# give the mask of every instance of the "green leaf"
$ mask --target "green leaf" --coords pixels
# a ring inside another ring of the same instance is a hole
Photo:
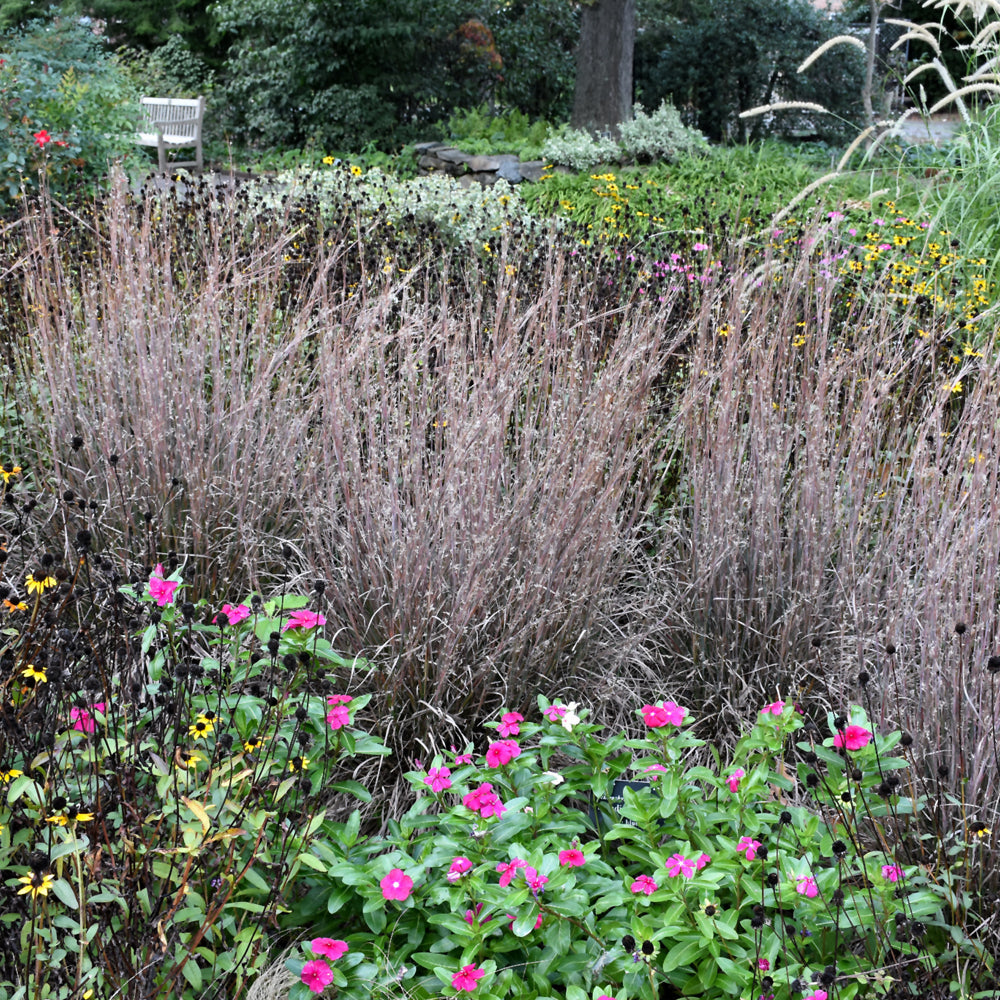
[[[89,840],[85,835],[81,835],[81,837],[72,839],[53,846],[50,852],[50,859],[54,861],[69,854],[85,851],[89,846]]]
[[[352,795],[360,801],[367,803],[371,801],[372,797],[368,790],[358,782],[350,779],[330,783],[327,787],[332,791]]]
[[[54,894],[63,904],[72,909],[77,909],[79,904],[76,896],[68,881],[60,878],[54,881],[50,889]]]
[[[197,991],[201,991],[203,979],[202,971],[198,965],[196,959],[190,956],[183,966],[182,973],[187,982]]]

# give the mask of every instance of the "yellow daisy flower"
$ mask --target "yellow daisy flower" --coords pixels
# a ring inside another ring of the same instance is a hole
[[[32,680],[36,683],[47,683],[47,677],[44,670],[37,670],[34,665],[29,664],[21,673],[23,676]]]
[[[47,895],[55,880],[53,875],[49,873],[44,874],[33,872],[17,879],[17,881],[23,884],[23,888],[18,890],[18,895],[31,895],[33,899],[37,898],[39,895],[43,896]]]
[[[48,575],[42,571],[37,570],[26,577],[26,585],[29,594],[36,593],[40,596],[45,590],[57,586],[57,580],[53,577]]]
[[[15,477],[20,474],[22,470],[20,466],[16,465],[12,465],[9,469],[5,464],[0,464],[0,476],[2,476],[5,484],[9,484],[11,478]]]

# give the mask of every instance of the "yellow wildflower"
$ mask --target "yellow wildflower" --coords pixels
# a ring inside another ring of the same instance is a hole
[[[23,676],[32,680],[36,683],[47,683],[47,677],[44,670],[37,670],[34,665],[30,664],[21,672]]]
[[[34,593],[41,595],[44,591],[57,585],[57,580],[43,571],[36,570],[26,577],[26,585],[29,594]]]
[[[22,469],[19,465],[13,465],[9,468],[4,464],[0,464],[0,476],[2,476],[5,484],[9,484],[11,478],[15,477],[21,473]]]
[[[33,899],[40,895],[45,896],[47,895],[55,880],[53,875],[49,873],[42,874],[33,872],[32,873],[18,878],[17,881],[23,884],[23,888],[19,889],[17,895],[24,895],[30,894]]]

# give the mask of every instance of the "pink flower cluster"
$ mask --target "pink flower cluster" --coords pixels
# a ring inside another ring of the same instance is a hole
[[[334,977],[333,971],[328,962],[321,959],[315,959],[305,963],[302,969],[300,977],[302,982],[314,993],[322,993],[326,986],[332,982]],[[342,957],[349,949],[346,942],[329,938],[318,938],[311,941],[309,947],[314,954],[324,956],[331,961],[335,961]]]
[[[317,627],[326,624],[326,618],[320,613],[314,612],[303,609],[295,611],[290,615],[289,619],[282,627],[281,631],[284,632],[295,629],[307,629]]]
[[[74,707],[70,709],[70,719],[74,730],[83,732],[89,734],[94,734],[96,727],[96,723],[91,711],[86,708],[80,708]],[[106,702],[98,702],[90,705],[89,708],[97,712],[104,713],[106,706]]]
[[[504,766],[520,754],[521,750],[516,741],[509,739],[505,739],[491,744],[487,750],[486,757],[487,766],[493,768]]]
[[[235,625],[250,616],[251,612],[248,606],[241,604],[234,606],[228,603],[222,605],[220,614],[225,615],[229,625]],[[219,613],[212,620],[214,624],[219,624]]]
[[[158,606],[164,607],[173,602],[175,589],[179,586],[178,581],[173,581],[165,579],[165,572],[162,564],[157,564],[148,582],[149,595],[154,598]]]
[[[524,721],[524,717],[520,714],[516,712],[509,712],[502,715],[498,731],[499,735],[502,737],[514,736],[519,735],[520,731],[519,723]]]
[[[745,776],[745,772],[743,768],[738,768],[726,779],[729,788],[732,793],[736,793],[739,787],[740,779]]]
[[[326,720],[331,729],[335,731],[350,724],[350,712],[347,706],[353,699],[349,696],[340,694],[328,697],[327,702],[331,707],[326,716]]]
[[[495,815],[499,819],[505,813],[505,808],[498,796],[494,791],[491,783],[483,783],[477,789],[473,789],[463,797],[463,805],[472,811],[477,812],[485,819]]]
[[[464,856],[456,856],[451,863],[446,878],[449,883],[453,883],[458,882],[465,873],[472,869],[473,865],[470,859]]]
[[[666,701],[661,705],[644,705],[641,710],[645,724],[651,728],[658,728],[668,725],[681,726],[687,710],[672,701]]]

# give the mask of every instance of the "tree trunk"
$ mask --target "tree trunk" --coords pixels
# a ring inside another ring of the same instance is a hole
[[[582,7],[580,43],[577,52],[574,104],[571,122],[573,127],[599,133],[607,132],[618,139],[618,124],[632,117],[633,58],[635,35],[635,0],[597,0]]]

